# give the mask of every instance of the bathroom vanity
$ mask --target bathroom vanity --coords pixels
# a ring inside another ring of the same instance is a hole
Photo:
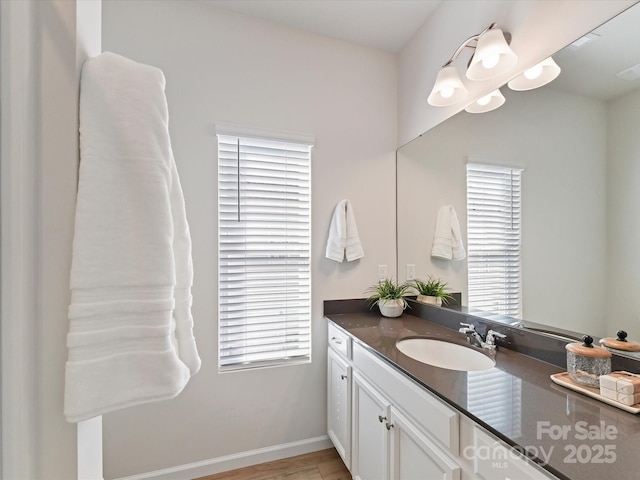
[[[600,479],[606,478],[631,479],[638,477],[634,465],[640,452],[640,418],[557,385],[551,381],[550,375],[564,371],[563,367],[547,362],[561,357],[547,350],[562,348],[561,344],[543,342],[539,345],[516,329],[504,328],[507,338],[499,341],[494,367],[477,371],[459,371],[431,366],[404,355],[395,346],[399,339],[415,336],[458,342],[467,340],[455,327],[459,322],[478,323],[479,319],[446,309],[412,304],[414,308],[399,318],[387,318],[367,309],[363,301],[325,302],[325,316],[328,321],[328,434],[355,479],[450,480]],[[529,356],[533,353],[541,356],[545,361]]]

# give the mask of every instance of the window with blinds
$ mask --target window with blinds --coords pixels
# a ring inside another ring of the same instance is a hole
[[[521,170],[505,167],[474,164],[467,164],[467,213],[468,257],[468,307],[516,317],[521,317],[521,263],[520,259],[521,237]]]
[[[219,370],[228,370],[269,366],[276,364],[309,362],[311,346],[311,283],[310,260],[311,203],[310,164],[312,143],[249,137],[218,132],[219,294]]]

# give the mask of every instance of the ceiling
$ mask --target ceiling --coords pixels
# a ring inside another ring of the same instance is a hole
[[[412,37],[442,0],[200,0],[204,3],[220,8],[255,17],[294,28],[391,52],[399,52]]]
[[[201,3],[305,31],[391,52],[399,52],[443,0],[195,0]],[[618,72],[640,63],[640,39],[636,33],[640,24],[640,5],[632,8],[595,30],[599,36],[598,40],[577,50],[567,48],[553,56],[562,69],[561,76],[549,85],[555,88],[606,100],[614,98],[636,88],[640,80],[628,81],[615,77]]]
[[[640,87],[640,13],[640,4],[636,4],[593,31],[596,35],[594,40],[579,48],[568,46],[553,56],[562,69],[560,76],[549,87],[607,101],[628,93]],[[617,74],[635,66],[636,75],[630,75],[625,79],[619,78]]]

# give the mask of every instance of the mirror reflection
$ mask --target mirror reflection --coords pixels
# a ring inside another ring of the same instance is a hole
[[[640,5],[636,5],[597,29],[589,36],[557,53],[553,57],[563,70],[554,82],[536,90],[517,92],[501,88],[507,102],[499,109],[483,114],[459,113],[397,151],[397,202],[398,280],[405,280],[410,266],[415,265],[415,277],[425,279],[431,275],[447,282],[450,291],[462,292],[463,304],[473,306],[468,273],[470,258],[475,262],[478,250],[469,245],[467,192],[467,164],[473,164],[513,168],[521,171],[520,269],[514,275],[520,288],[520,316],[526,324],[541,324],[600,337],[614,336],[617,329],[625,329],[631,339],[640,341],[640,133],[640,30]],[[431,257],[431,252],[439,208],[450,204],[456,211],[468,256],[460,262]]]

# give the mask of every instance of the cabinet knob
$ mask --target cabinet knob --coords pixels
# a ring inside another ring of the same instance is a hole
[[[390,425],[390,423],[386,423],[386,429],[389,430],[395,426],[391,423]]]
[[[347,375],[341,375],[341,379],[343,380],[348,378]]]
[[[332,337],[331,340],[332,341],[337,344],[341,344],[343,342],[335,337]]]
[[[387,419],[386,416],[384,417],[380,415],[378,417],[379,422],[381,423]]]

